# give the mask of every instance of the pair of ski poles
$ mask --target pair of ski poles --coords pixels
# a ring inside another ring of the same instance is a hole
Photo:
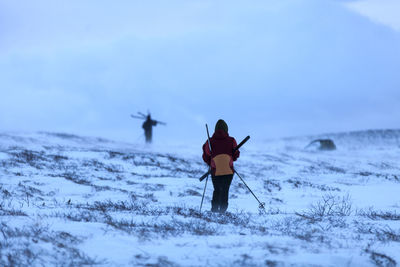
[[[259,204],[259,209],[261,209],[265,210],[265,203],[261,202],[256,196],[250,188],[236,170],[234,170],[234,172],[241,180],[254,197],[258,202]],[[199,178],[200,182],[204,180],[206,178],[205,186],[203,192],[200,208],[200,214],[202,207],[204,198],[208,180],[208,178],[211,173],[211,168],[210,166],[208,172],[203,175],[203,176]],[[233,153],[234,153],[245,143],[250,139],[250,136],[247,136],[235,149],[234,147]],[[208,125],[206,124],[207,135],[210,153],[211,155],[211,146],[209,133],[208,129]]]

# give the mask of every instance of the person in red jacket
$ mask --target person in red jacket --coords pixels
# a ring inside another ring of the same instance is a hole
[[[228,135],[228,126],[224,120],[221,119],[216,123],[214,135],[210,138],[211,148],[210,152],[208,141],[203,145],[203,159],[211,168],[211,172],[214,189],[212,201],[212,212],[218,212],[223,213],[227,210],[228,202],[229,188],[234,174],[233,161],[236,161],[240,154],[238,150],[233,154],[233,150],[237,145],[236,140]]]

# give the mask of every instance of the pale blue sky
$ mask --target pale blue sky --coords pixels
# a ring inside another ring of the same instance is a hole
[[[390,15],[386,21],[382,11],[376,16],[358,1],[313,0],[244,2],[240,1],[77,1],[6,1],[0,0],[0,131],[59,131],[100,136],[136,142],[142,133],[140,121],[132,120],[129,114],[150,109],[154,118],[168,122],[168,127],[157,126],[154,137],[161,141],[183,139],[194,140],[203,139],[205,121],[213,126],[217,119],[225,118],[233,134],[240,138],[250,134],[258,140],[265,138],[375,128],[399,128],[400,106],[400,32],[391,24]]]

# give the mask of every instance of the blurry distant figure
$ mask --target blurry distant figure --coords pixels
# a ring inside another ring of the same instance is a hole
[[[316,143],[320,143],[319,150],[334,150],[336,149],[336,145],[334,144],[333,140],[329,139],[318,139],[313,141],[305,148],[307,148]]]
[[[157,125],[157,121],[151,119],[151,116],[150,113],[147,117],[146,121],[143,123],[142,128],[144,129],[145,133],[146,143],[151,143],[152,141],[152,127]]]
[[[145,121],[142,125],[142,127],[144,130],[145,137],[146,143],[151,143],[152,141],[152,128],[158,124],[162,125],[166,125],[166,123],[155,120],[152,119],[150,114],[149,112],[147,116],[140,112],[137,113],[141,116],[131,115],[132,118],[145,119]]]

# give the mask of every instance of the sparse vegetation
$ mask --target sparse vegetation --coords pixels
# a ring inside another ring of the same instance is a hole
[[[288,179],[286,182],[293,185],[294,188],[298,188],[307,187],[314,188],[323,191],[340,191],[340,189],[335,187],[331,187],[326,185],[315,184],[307,181],[302,181],[301,179],[297,178],[291,178],[293,179]]]
[[[397,258],[390,252],[380,248],[400,245],[400,232],[396,223],[400,221],[399,208],[396,203],[381,210],[376,208],[358,209],[360,202],[341,192],[351,191],[351,185],[368,184],[370,179],[397,185],[396,177],[400,177],[395,163],[388,162],[368,162],[359,166],[344,167],[345,163],[316,158],[309,152],[301,152],[294,156],[289,153],[277,153],[273,155],[259,155],[263,163],[253,162],[253,158],[240,158],[245,179],[260,199],[266,203],[266,211],[258,215],[257,204],[246,187],[238,179],[234,180],[231,187],[228,213],[216,214],[208,211],[198,212],[203,188],[196,178],[204,173],[204,164],[197,158],[187,158],[171,154],[138,151],[134,148],[98,147],[95,139],[91,149],[85,138],[57,134],[52,136],[79,143],[73,146],[48,144],[35,147],[11,146],[1,152],[5,155],[0,160],[0,266],[43,265],[69,266],[94,265],[119,265],[100,253],[90,254],[86,246],[98,238],[114,242],[120,237],[122,248],[130,248],[120,253],[132,253],[127,263],[137,266],[186,266],[189,261],[180,261],[166,255],[163,246],[169,251],[177,250],[193,262],[197,252],[212,248],[217,253],[231,255],[222,263],[228,266],[281,266],[286,264],[286,255],[293,257],[297,253],[319,254],[348,249],[352,253],[363,253],[365,259],[379,266],[395,266]],[[211,199],[212,189],[208,187],[205,200],[208,206]],[[199,265],[207,265],[206,256],[198,259]],[[366,244],[373,244],[366,249]],[[293,196],[297,202],[294,206]]]
[[[21,227],[14,227],[3,221],[0,221],[2,239],[0,237],[0,266],[35,266],[52,264],[73,266],[78,265],[96,265],[105,261],[89,257],[84,252],[77,249],[76,245],[82,242],[82,238],[74,236],[67,232],[61,231],[56,232],[50,230],[48,226],[44,226],[37,223],[32,224]]]
[[[358,215],[363,216],[369,218],[373,220],[400,220],[400,214],[398,214],[395,210],[394,212],[388,211],[381,211],[375,210],[371,207],[367,210],[360,210],[356,213],[358,213]]]
[[[382,253],[377,252],[370,249],[369,246],[363,251],[370,255],[370,258],[373,263],[377,266],[382,267],[393,267],[397,266],[397,265],[396,261],[392,258]]]
[[[329,219],[336,218],[341,219],[342,217],[351,215],[352,211],[352,203],[349,195],[341,197],[330,194],[327,194],[320,200],[315,203],[311,204],[309,210],[303,213],[295,213],[303,218],[307,219],[313,222],[320,221],[326,218],[331,218]]]

